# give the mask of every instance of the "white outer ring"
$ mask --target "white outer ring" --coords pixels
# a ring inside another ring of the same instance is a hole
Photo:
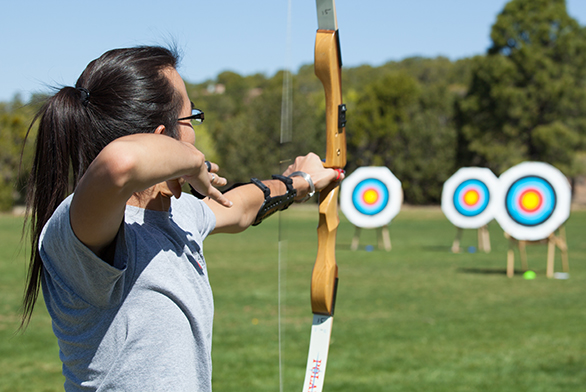
[[[571,205],[571,186],[564,174],[556,168],[549,164],[541,162],[524,162],[513,167],[504,172],[499,178],[499,185],[496,199],[498,204],[495,218],[503,230],[514,238],[520,240],[527,240],[532,241],[544,239],[546,238],[557,229],[569,218]],[[525,226],[518,223],[511,218],[506,209],[506,195],[512,184],[521,178],[527,176],[533,176],[542,177],[550,183],[554,190],[557,198],[555,208],[552,214],[547,220],[540,224],[533,226]]]
[[[450,222],[457,227],[467,229],[474,229],[479,228],[489,223],[495,217],[495,209],[496,203],[495,194],[498,187],[498,179],[490,169],[478,167],[466,167],[460,169],[445,182],[442,190],[441,209]],[[463,182],[471,179],[475,179],[482,182],[487,186],[489,194],[489,201],[487,206],[484,211],[475,216],[467,217],[458,212],[453,202],[454,194],[456,190]]]
[[[401,183],[387,167],[361,167],[356,170],[342,182],[340,205],[342,212],[351,223],[358,227],[365,228],[375,228],[382,227],[389,224],[394,217],[399,213],[403,200],[403,193]],[[371,216],[363,214],[356,209],[352,200],[352,194],[356,186],[362,181],[370,178],[377,179],[387,186],[389,193],[389,200],[387,206],[377,214]]]

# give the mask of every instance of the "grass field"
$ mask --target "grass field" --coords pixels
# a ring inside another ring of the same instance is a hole
[[[403,209],[390,227],[392,252],[376,250],[375,231],[363,230],[360,251],[349,251],[354,228],[342,219],[338,237],[337,261],[339,266],[340,284],[325,385],[326,391],[584,391],[586,383],[586,243],[586,211],[575,211],[566,223],[571,271],[569,280],[546,279],[546,247],[542,245],[528,247],[529,267],[537,272],[536,280],[523,280],[517,255],[517,274],[511,280],[505,277],[507,243],[499,226],[494,221],[489,225],[493,252],[451,254],[449,249],[456,232],[438,208]],[[273,219],[236,236],[220,235],[206,239],[205,251],[216,304],[213,350],[214,370],[214,391],[279,391],[278,286],[278,219]],[[0,391],[62,391],[62,380],[57,346],[44,305],[40,303],[25,334],[16,334],[24,276],[24,252],[18,252],[21,218],[0,215]],[[282,341],[283,391],[299,391],[302,385],[310,331],[309,281],[316,250],[316,210],[304,208],[294,208],[285,214],[281,225],[283,229],[281,279],[283,306]],[[463,247],[476,245],[475,231],[467,230],[462,240]],[[561,270],[559,251],[556,257],[556,272]],[[375,245],[375,251],[365,251],[367,244]]]

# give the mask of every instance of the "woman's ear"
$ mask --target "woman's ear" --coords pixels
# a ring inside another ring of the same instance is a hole
[[[159,125],[156,129],[154,133],[157,134],[165,134],[166,129],[164,125]]]

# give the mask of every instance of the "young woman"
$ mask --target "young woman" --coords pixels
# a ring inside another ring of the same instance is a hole
[[[271,180],[243,185],[223,194],[214,187],[226,185],[226,179],[217,176],[218,166],[209,163],[196,147],[192,120],[203,121],[203,113],[192,106],[181,78],[176,70],[177,56],[167,49],[158,47],[140,47],[109,51],[89,64],[74,87],[64,87],[48,100],[40,112],[35,158],[28,186],[28,211],[33,249],[24,304],[24,324],[29,319],[41,286],[59,344],[66,391],[170,391],[211,391],[211,345],[213,302],[203,251],[203,241],[207,235],[222,232],[239,232],[276,210],[286,208],[293,200],[302,201],[314,187],[317,192],[343,176],[331,169],[324,169],[315,153],[297,158],[284,174]],[[206,198],[202,200],[180,192],[185,181]]]

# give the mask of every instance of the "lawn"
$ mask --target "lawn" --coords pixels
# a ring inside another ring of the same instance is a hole
[[[566,225],[570,260],[570,280],[546,279],[546,246],[528,246],[529,267],[538,273],[535,280],[523,280],[517,253],[517,274],[510,280],[505,275],[507,243],[499,226],[493,221],[489,226],[493,252],[486,254],[481,252],[453,254],[449,249],[457,231],[437,208],[405,208],[390,226],[392,252],[377,249],[374,230],[363,230],[359,251],[349,250],[355,228],[343,219],[339,230],[337,255],[340,283],[325,385],[326,391],[583,391],[586,384],[586,309],[584,302],[586,291],[586,243],[582,239],[586,230],[586,211],[575,211]],[[312,208],[293,208],[282,215],[282,220],[274,218],[242,234],[211,236],[205,243],[205,252],[215,297],[215,316],[213,349],[214,371],[214,391],[278,391],[282,382],[283,391],[299,391],[302,386],[310,329],[309,283],[312,266],[315,260],[317,211]],[[2,215],[0,224],[0,391],[51,391],[63,389],[57,345],[51,331],[50,320],[41,301],[25,334],[16,334],[24,274],[24,252],[18,252],[21,218]],[[468,229],[461,240],[464,248],[476,245],[476,232]],[[279,279],[281,288],[281,343],[279,339]],[[559,250],[556,256],[556,272],[561,270]],[[279,377],[279,343],[281,348],[282,373]],[[366,251],[366,245],[374,245],[374,251]]]

